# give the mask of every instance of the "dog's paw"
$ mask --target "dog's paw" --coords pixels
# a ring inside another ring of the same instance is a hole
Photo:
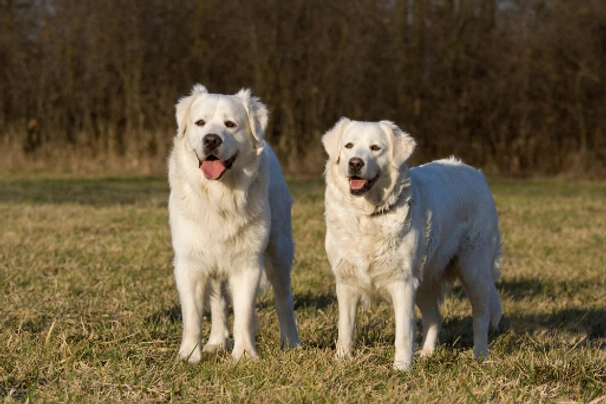
[[[351,347],[347,346],[337,346],[336,352],[335,356],[337,360],[348,360],[352,359]]]
[[[473,353],[474,359],[481,361],[488,359],[488,351],[487,347],[475,347],[474,345]]]
[[[204,346],[202,351],[205,353],[214,354],[220,353],[224,353],[229,351],[231,347],[230,340],[227,338],[212,339],[211,337]]]
[[[433,349],[422,349],[419,351],[418,352],[418,356],[423,357],[429,357],[433,355],[435,351],[435,349],[431,348]]]
[[[205,344],[202,351],[205,353],[214,354],[221,354],[227,352],[229,349],[229,343],[221,343],[217,344],[213,343],[209,343]]]
[[[244,360],[254,360],[258,359],[258,355],[256,351],[254,349],[248,350],[242,349],[238,349],[234,348],[232,352],[232,359],[236,362],[238,362]]]
[[[395,360],[393,364],[393,368],[397,370],[403,371],[407,371],[411,369],[412,367],[412,361],[404,360],[405,361],[399,360]]]
[[[281,348],[284,349],[295,349],[302,348],[302,344],[298,337],[294,339],[286,338],[282,339],[281,344]]]
[[[188,362],[193,365],[196,365],[200,361],[202,356],[201,351],[198,345],[195,345],[193,348],[183,347],[180,348],[178,355],[179,358]]]

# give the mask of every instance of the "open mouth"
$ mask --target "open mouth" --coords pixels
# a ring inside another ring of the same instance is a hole
[[[365,194],[369,191],[379,178],[379,172],[375,177],[369,180],[362,178],[358,176],[353,176],[349,178],[350,192],[353,196],[360,196]]]
[[[207,179],[216,180],[220,179],[232,166],[235,161],[237,157],[237,153],[230,158],[224,161],[213,155],[209,155],[203,160],[199,161],[200,165],[199,166]]]

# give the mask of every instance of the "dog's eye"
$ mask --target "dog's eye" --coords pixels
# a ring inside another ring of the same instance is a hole
[[[348,143],[343,147],[350,149],[354,146],[353,145],[352,143]]]
[[[232,121],[226,121],[225,124],[225,126],[229,128],[234,128],[238,126]]]
[[[201,127],[205,125],[206,122],[202,119],[200,119],[196,121],[195,124],[195,125],[200,126],[201,126]]]
[[[377,151],[381,150],[381,147],[377,145],[371,145],[370,149],[373,151]]]

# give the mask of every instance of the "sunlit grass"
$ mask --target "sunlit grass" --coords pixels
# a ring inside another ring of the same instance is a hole
[[[351,361],[341,363],[334,360],[337,311],[333,278],[324,253],[323,182],[319,180],[291,180],[295,239],[297,250],[293,279],[297,319],[305,348],[293,351],[279,350],[277,322],[271,294],[259,297],[261,332],[257,340],[261,361],[233,364],[228,356],[208,356],[195,368],[175,359],[180,337],[180,312],[172,272],[172,254],[167,212],[168,187],[164,179],[81,179],[47,178],[0,179],[0,394],[6,402],[72,402],[92,401],[115,402],[403,402],[530,402],[606,400],[606,250],[606,184],[547,181],[496,181],[491,184],[499,212],[504,245],[503,275],[498,282],[506,317],[504,331],[491,337],[490,359],[480,363],[471,359],[472,330],[470,304],[458,286],[443,306],[444,324],[437,353],[429,359],[416,358],[411,373],[392,371],[394,324],[390,305],[376,305],[360,311],[356,355]]]

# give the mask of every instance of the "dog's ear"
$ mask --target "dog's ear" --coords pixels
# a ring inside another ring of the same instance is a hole
[[[263,139],[268,123],[268,117],[269,113],[267,107],[262,103],[258,97],[251,96],[251,89],[242,89],[235,95],[243,100],[248,117],[249,128],[254,140],[253,145],[257,151],[258,155],[263,149]]]
[[[176,119],[178,127],[177,136],[180,137],[184,135],[186,131],[187,127],[187,118],[189,114],[190,107],[198,96],[202,94],[207,94],[208,90],[203,85],[199,84],[195,84],[193,87],[190,95],[185,97],[180,98],[178,102],[175,107],[176,109]]]
[[[339,164],[339,157],[341,146],[341,141],[345,128],[351,121],[350,119],[343,117],[335,124],[335,126],[323,135],[322,140],[323,145],[330,159],[336,159],[336,164]]]
[[[412,137],[408,133],[404,132],[396,125],[390,121],[381,121],[380,123],[384,131],[388,136],[391,152],[391,163],[398,168],[409,158],[415,149],[416,143]]]

